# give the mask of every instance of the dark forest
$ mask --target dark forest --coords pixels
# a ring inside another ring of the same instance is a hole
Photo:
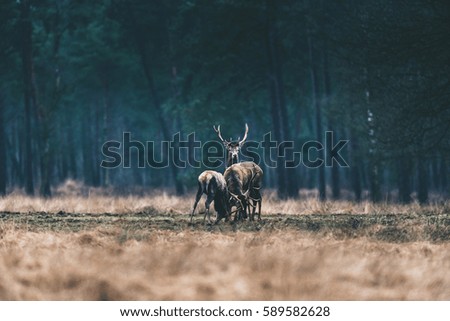
[[[55,187],[70,179],[89,186],[110,188],[123,195],[136,190],[165,189],[175,194],[194,193],[197,175],[205,168],[180,167],[170,162],[167,168],[138,167],[141,156],[136,147],[124,152],[123,157],[130,158],[130,168],[118,167],[111,169],[101,167],[103,143],[122,140],[127,131],[133,141],[155,142],[150,154],[156,159],[187,156],[182,149],[165,150],[162,141],[171,141],[177,132],[185,141],[192,132],[200,142],[219,141],[212,125],[220,125],[225,138],[244,136],[245,123],[249,125],[248,141],[261,141],[267,132],[276,142],[293,141],[298,151],[308,141],[325,142],[326,132],[332,132],[335,140],[349,141],[340,151],[349,166],[324,166],[270,167],[261,159],[260,165],[264,171],[264,188],[275,189],[280,198],[297,198],[301,189],[316,191],[320,200],[338,199],[425,203],[449,198],[450,149],[450,2],[442,0],[378,1],[244,0],[135,1],[9,0],[0,3],[0,195],[20,190],[27,194],[51,197]],[[322,149],[311,158],[324,157]],[[200,149],[189,155],[201,158]],[[194,150],[194,144],[188,144],[186,150]]]

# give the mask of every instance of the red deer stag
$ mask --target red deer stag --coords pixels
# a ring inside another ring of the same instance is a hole
[[[211,202],[214,201],[214,208],[217,213],[217,217],[215,223],[216,225],[223,217],[228,221],[229,213],[229,209],[228,194],[226,182],[222,174],[218,172],[210,170],[206,170],[199,175],[198,180],[198,189],[195,201],[191,215],[190,222],[192,223],[194,213],[198,203],[204,193],[207,197],[205,204],[206,209],[203,221],[205,222],[207,215],[208,217],[208,222],[211,224],[210,214],[209,209]]]
[[[260,220],[262,199],[260,192],[263,172],[259,166],[253,162],[243,162],[241,163],[234,164],[227,168],[224,175],[230,197],[230,202],[229,206],[236,206],[236,211],[235,220],[242,218],[247,218],[247,210],[250,210],[251,205],[253,209],[250,219],[253,220],[256,208],[257,205],[259,209],[258,216]],[[249,201],[249,200],[252,200],[252,206]]]
[[[244,136],[242,140],[240,140],[240,136],[237,141],[233,141],[230,137],[229,141],[223,139],[221,133],[220,129],[220,125],[216,128],[214,125],[213,127],[219,138],[224,145],[227,151],[227,164],[226,166],[228,167],[239,162],[239,153],[242,146],[246,140],[248,132],[248,128],[249,129],[247,124],[245,124],[245,132]]]
[[[254,221],[254,215],[258,206],[257,215],[258,213],[258,220],[261,220],[261,209],[262,201],[261,190],[263,174],[263,170],[256,163],[252,162],[243,162],[239,164],[240,166],[251,170],[252,172],[252,179],[249,186],[248,205],[248,209],[250,216],[250,220]],[[250,205],[253,209],[250,215]],[[249,200],[253,201],[251,205]]]

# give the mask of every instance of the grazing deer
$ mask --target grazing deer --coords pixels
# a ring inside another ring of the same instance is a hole
[[[216,225],[223,217],[228,221],[229,213],[228,192],[226,182],[222,174],[218,172],[210,170],[206,170],[199,175],[198,180],[198,189],[195,201],[191,215],[190,222],[192,223],[194,213],[198,203],[204,193],[207,197],[205,204],[206,209],[203,221],[205,222],[207,215],[208,217],[208,222],[211,224],[210,214],[209,209],[211,202],[214,201],[214,208],[217,213],[217,217],[215,223]]]
[[[245,124],[245,132],[244,136],[242,140],[240,140],[240,136],[237,141],[233,141],[230,137],[229,141],[223,139],[221,133],[220,129],[220,125],[216,128],[214,125],[213,128],[218,135],[219,138],[224,145],[227,151],[227,164],[226,166],[228,167],[239,162],[239,153],[242,146],[246,140],[247,139],[248,129],[249,129],[247,124]]]
[[[236,210],[235,220],[242,218],[247,218],[247,209],[249,212],[250,206],[254,207],[250,219],[253,220],[257,204],[259,208],[258,215],[260,220],[262,198],[260,192],[262,178],[263,172],[259,166],[253,162],[243,162],[241,163],[234,164],[227,168],[224,175],[230,197],[230,206],[236,206],[237,210]],[[252,200],[252,205],[249,203],[249,199]]]
[[[252,172],[252,179],[249,185],[248,205],[248,209],[250,216],[250,220],[254,221],[254,215],[258,206],[257,215],[258,213],[258,220],[261,220],[261,209],[262,201],[261,190],[263,174],[263,170],[256,163],[252,162],[243,162],[238,164],[241,166],[251,170]],[[252,208],[252,212],[250,215],[250,205]],[[251,205],[249,200],[253,201]]]

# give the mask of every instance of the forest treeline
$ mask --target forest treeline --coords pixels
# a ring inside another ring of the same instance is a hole
[[[201,169],[170,167],[163,169],[137,167],[106,169],[99,166],[103,158],[101,147],[108,140],[122,140],[123,132],[130,132],[132,139],[142,141],[170,141],[177,131],[184,137],[193,132],[199,141],[218,140],[211,126],[220,124],[225,138],[243,136],[245,122],[249,125],[249,140],[259,141],[269,131],[277,142],[293,141],[299,146],[309,140],[324,141],[325,131],[332,131],[335,138],[350,141],[341,151],[349,167],[289,168],[282,166],[269,168],[262,164],[265,175],[264,187],[276,188],[281,198],[297,197],[299,189],[317,189],[320,199],[391,200],[407,203],[415,199],[425,204],[433,195],[448,199],[450,159],[450,2],[442,0],[341,0],[173,0],[169,1],[111,0],[94,1],[56,0],[4,0],[0,5],[0,194],[20,189],[29,194],[51,196],[53,188],[70,178],[91,186],[109,186],[126,193],[130,187],[167,188],[178,194],[192,191]],[[156,148],[154,152],[162,157],[174,157],[177,149],[166,151]],[[133,150],[131,158],[137,164],[137,156]],[[322,149],[316,156],[324,157]]]

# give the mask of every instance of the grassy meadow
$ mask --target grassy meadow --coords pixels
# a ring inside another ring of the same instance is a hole
[[[203,225],[203,214],[196,214],[193,225],[189,224],[189,215],[194,196],[174,197],[163,192],[137,196],[119,197],[93,190],[82,194],[76,187],[67,187],[55,197],[48,199],[34,198],[15,193],[0,199],[0,299],[5,300],[450,300],[450,201],[424,206],[416,204],[406,205],[339,202],[319,202],[313,195],[306,195],[298,200],[279,201],[273,192],[267,191],[264,197],[262,221],[231,224],[223,221],[217,226]]]

